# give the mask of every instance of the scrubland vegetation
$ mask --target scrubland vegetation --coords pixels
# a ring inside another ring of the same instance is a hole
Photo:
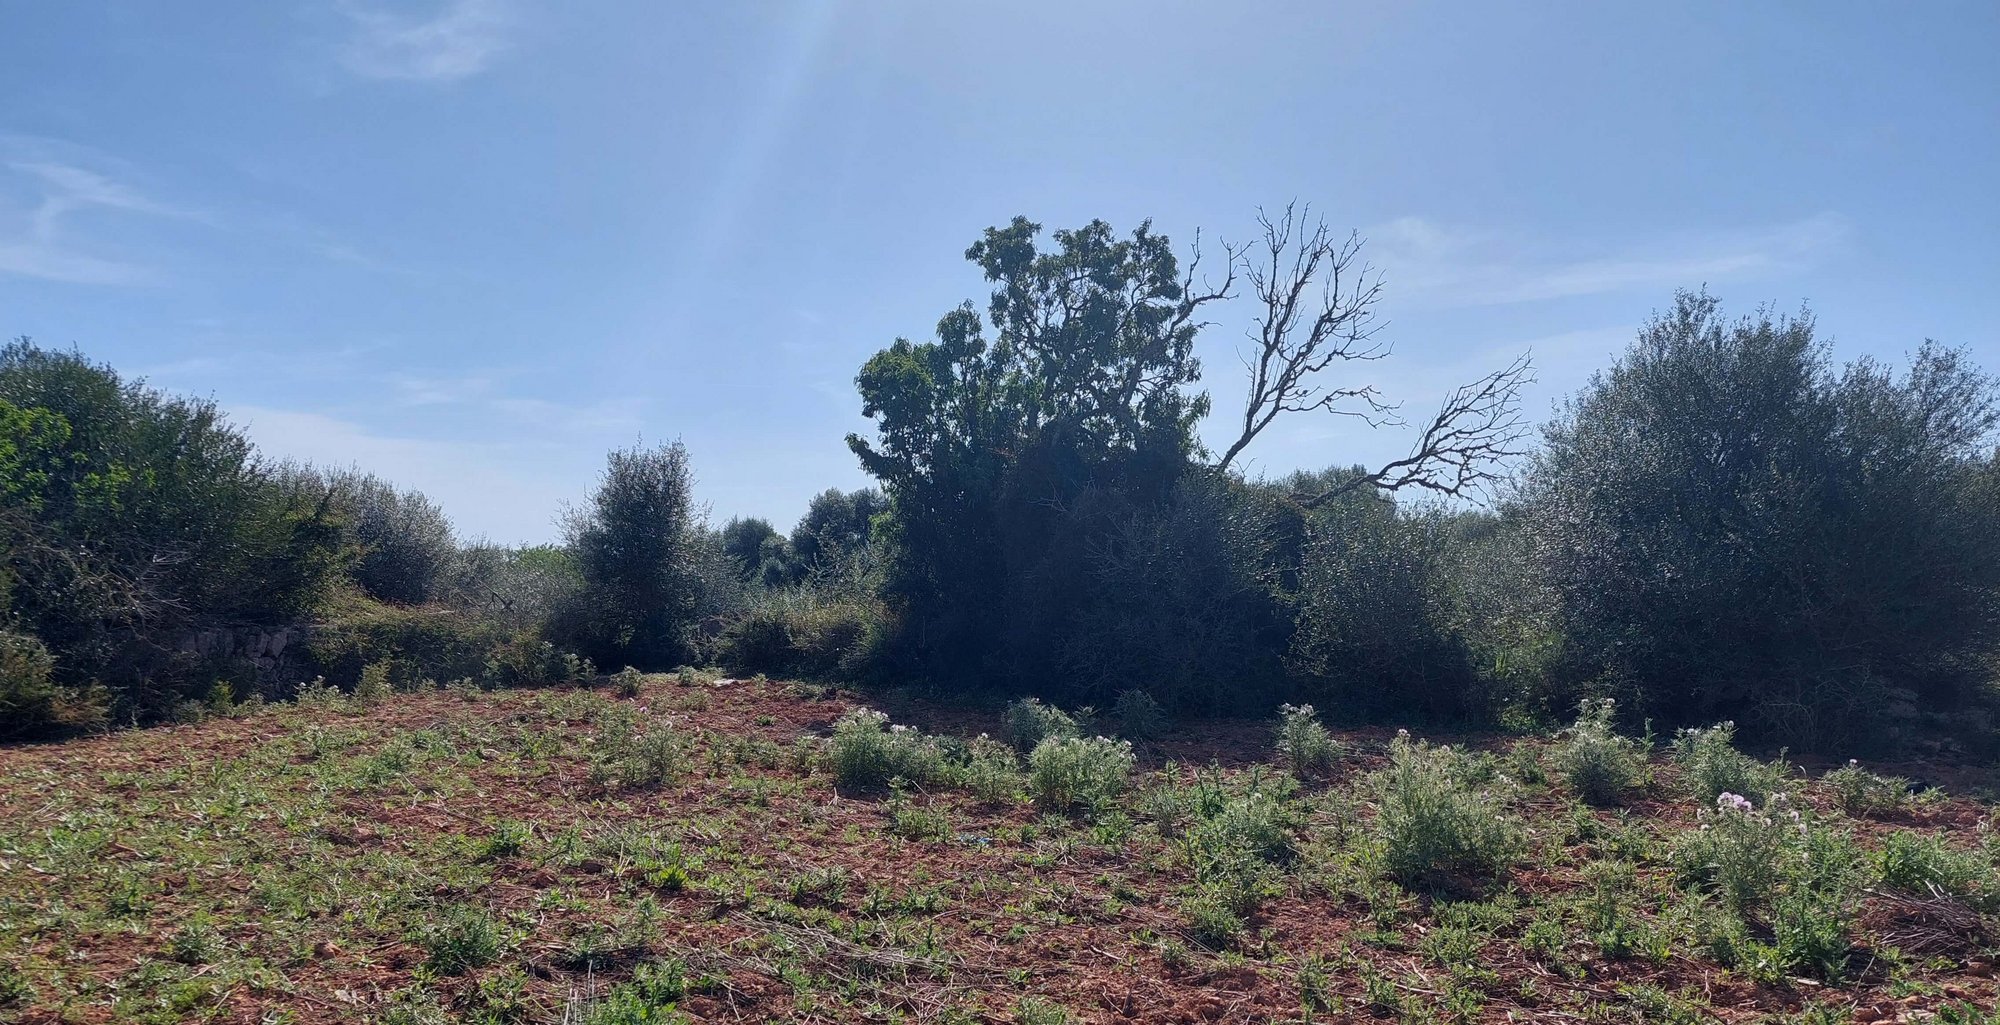
[[[2000,410],[1993,381],[1954,350],[1924,342],[1902,368],[1834,360],[1807,313],[1727,319],[1715,297],[1684,292],[1535,434],[1519,408],[1525,357],[1451,391],[1400,461],[1252,479],[1237,463],[1275,419],[1345,413],[1395,421],[1400,407],[1342,369],[1386,354],[1374,337],[1382,289],[1347,242],[1289,208],[1251,246],[1197,258],[1151,230],[992,228],[966,252],[995,286],[989,305],[948,311],[929,342],[895,341],[859,369],[860,402],[877,430],[847,442],[880,487],[819,495],[789,534],[758,518],[712,524],[698,498],[696,455],[677,444],[615,452],[555,544],[515,549],[457,537],[434,503],[364,472],[266,461],[213,403],[164,395],[77,354],[16,342],[0,356],[0,736],[29,742],[0,754],[0,1013],[36,1021],[134,1019],[639,1022],[677,1019],[950,1021],[1399,1020],[1777,1021],[2000,1020],[1991,969],[2000,886],[1985,787],[2000,741]],[[1216,453],[1196,433],[1210,413],[1192,343],[1209,314],[1249,306],[1242,430]]]

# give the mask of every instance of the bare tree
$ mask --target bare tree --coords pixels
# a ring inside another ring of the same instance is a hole
[[[1391,346],[1375,338],[1381,327],[1375,309],[1384,289],[1381,275],[1359,259],[1364,240],[1355,232],[1340,240],[1306,208],[1293,203],[1274,219],[1260,208],[1258,218],[1263,235],[1257,258],[1245,260],[1244,275],[1264,308],[1249,336],[1256,346],[1244,363],[1252,376],[1241,431],[1216,464],[1224,470],[1281,414],[1322,410],[1336,415],[1358,417],[1374,427],[1402,427],[1398,404],[1386,401],[1373,384],[1332,385],[1324,375],[1337,364],[1376,361],[1391,354]],[[1410,454],[1322,493],[1298,496],[1309,507],[1365,485],[1391,491],[1414,486],[1454,497],[1472,497],[1496,481],[1498,461],[1518,454],[1528,428],[1519,414],[1519,390],[1533,380],[1530,358],[1524,355],[1503,368],[1454,390],[1420,435]]]

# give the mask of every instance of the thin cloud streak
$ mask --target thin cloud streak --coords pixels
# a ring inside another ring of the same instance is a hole
[[[1823,213],[1774,227],[1669,236],[1632,250],[1584,259],[1550,259],[1544,246],[1523,245],[1494,234],[1451,228],[1411,216],[1368,230],[1370,257],[1382,268],[1395,295],[1439,306],[1496,305],[1688,286],[1700,283],[1772,276],[1810,269],[1845,252],[1852,229],[1845,218],[1835,213]]]
[[[10,211],[0,207],[0,274],[75,284],[108,285],[137,285],[157,282],[160,276],[155,271],[126,260],[91,253],[72,239],[65,223],[73,214],[97,209],[145,217],[197,218],[195,213],[152,200],[133,187],[97,171],[71,163],[47,159],[15,159],[1,164],[6,178],[36,196],[30,207]],[[6,139],[9,148],[20,148],[16,140]]]
[[[485,70],[512,45],[508,35],[514,19],[499,0],[452,0],[432,17],[415,17],[346,1],[337,7],[354,28],[354,35],[339,52],[340,63],[349,73],[368,79],[443,82],[467,78]]]

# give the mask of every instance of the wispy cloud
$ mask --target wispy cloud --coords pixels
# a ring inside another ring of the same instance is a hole
[[[122,257],[106,255],[80,236],[70,223],[76,215],[96,211],[156,218],[196,218],[197,214],[151,199],[126,181],[69,159],[54,159],[15,139],[0,139],[0,273],[68,283],[108,285],[133,285],[157,281],[155,271]],[[10,193],[22,199],[12,202],[6,198]]]
[[[1440,305],[1485,305],[1554,299],[1637,290],[1657,290],[1729,280],[1759,278],[1808,269],[1844,251],[1851,230],[1846,219],[1835,213],[1822,213],[1793,222],[1761,228],[1674,233],[1632,245],[1578,257],[1551,243],[1444,226],[1419,218],[1403,218],[1367,231],[1371,259],[1384,269],[1391,289],[1401,298],[1418,298]]]
[[[354,32],[339,53],[341,65],[362,78],[422,81],[452,81],[478,74],[509,48],[513,18],[501,0],[450,0],[427,16],[417,16],[345,0],[337,7]]]

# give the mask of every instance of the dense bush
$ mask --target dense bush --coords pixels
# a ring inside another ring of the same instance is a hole
[[[1993,384],[1957,352],[1926,343],[1900,375],[1866,359],[1835,370],[1809,316],[1786,318],[1763,313],[1730,324],[1709,295],[1683,293],[1547,427],[1522,495],[1540,570],[1553,585],[1579,677],[1604,677],[1652,717],[1679,723],[1733,717],[1769,735],[1816,745],[1907,740],[1916,713],[1962,708],[1986,679],[2000,633],[2000,493],[1995,492],[1995,429],[2000,417]]]
[[[294,680],[319,676],[346,687],[357,683],[365,666],[384,664],[396,685],[407,686],[423,679],[446,680],[483,676],[496,649],[508,643],[511,635],[497,624],[475,615],[437,607],[410,607],[389,605],[363,598],[347,598],[324,610],[323,620],[311,628],[295,659],[288,657],[282,664]]]
[[[1307,521],[1296,604],[1298,621],[1290,659],[1313,696],[1365,713],[1416,712],[1445,717],[1481,716],[1488,709],[1463,631],[1458,627],[1460,608],[1453,588],[1457,533],[1452,517],[1438,510],[1399,511],[1393,500],[1359,492],[1317,512]]]
[[[381,601],[402,604],[423,604],[443,596],[459,553],[450,523],[443,511],[417,490],[402,490],[374,475],[352,470],[326,471],[288,468],[285,475],[310,481],[313,486],[325,490],[340,521],[350,577],[366,594]]]
[[[754,594],[723,630],[715,651],[716,662],[742,670],[866,680],[874,674],[879,662],[886,612],[881,600],[861,587],[806,584]]]
[[[211,668],[180,650],[184,636],[212,625],[285,623],[313,608],[336,575],[341,528],[325,490],[289,481],[262,463],[241,431],[230,425],[212,402],[169,397],[72,353],[50,352],[23,341],[0,348],[0,571],[12,630],[33,636],[54,653],[55,682],[73,688],[101,682],[116,705],[118,718],[163,715],[213,682]]]

